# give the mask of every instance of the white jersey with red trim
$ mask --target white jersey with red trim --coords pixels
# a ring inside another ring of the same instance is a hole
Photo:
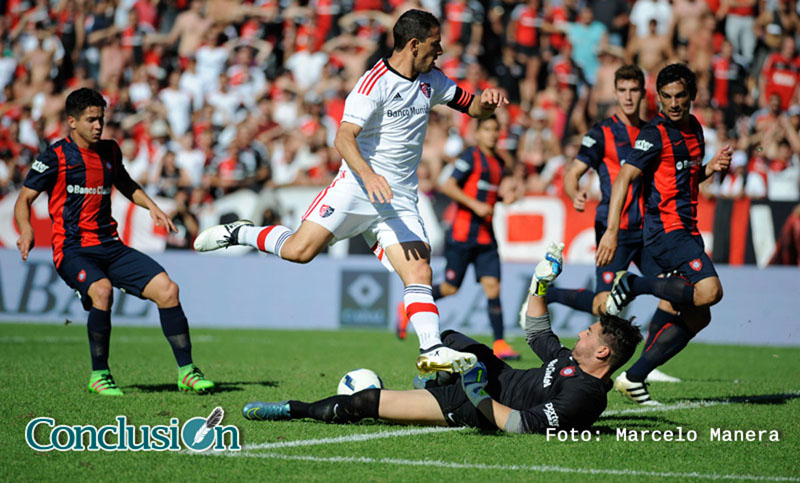
[[[389,66],[387,59],[381,59],[373,68],[363,75],[347,97],[342,121],[358,125],[363,128],[356,139],[361,154],[374,171],[385,178],[396,194],[416,197],[418,182],[416,171],[421,157],[423,144],[427,130],[430,109],[435,105],[452,102],[458,88],[454,82],[437,69],[419,75],[413,80],[403,76]],[[353,177],[358,179],[344,160],[342,170],[351,172]],[[464,102],[472,96],[463,92]]]

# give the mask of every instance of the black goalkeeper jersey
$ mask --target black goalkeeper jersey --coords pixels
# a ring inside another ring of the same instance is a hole
[[[584,372],[572,358],[570,350],[562,346],[558,338],[552,331],[548,330],[529,338],[528,344],[544,363],[541,367],[525,370],[508,368],[500,372],[497,376],[499,394],[491,394],[498,402],[521,412],[524,432],[544,432],[548,427],[561,428],[587,428],[595,422],[607,406],[607,393],[612,387],[611,381],[605,382]]]

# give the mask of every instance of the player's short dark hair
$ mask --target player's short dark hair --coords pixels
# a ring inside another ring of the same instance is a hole
[[[636,65],[631,64],[627,64],[620,67],[615,71],[614,83],[615,89],[618,82],[622,80],[634,80],[638,82],[640,88],[644,91],[645,81],[644,74],[641,68]]]
[[[87,107],[98,106],[105,109],[107,105],[105,100],[99,92],[93,89],[85,88],[80,88],[70,93],[66,100],[65,110],[67,115],[72,117],[78,119]]]
[[[690,95],[690,98],[693,102],[697,94],[696,75],[686,64],[680,63],[674,63],[663,68],[658,74],[656,83],[658,93],[665,86],[674,82],[683,82]]]
[[[485,118],[477,118],[477,122],[476,127],[480,127],[483,123],[488,121],[491,120],[496,121],[499,125],[499,121],[494,113],[491,115]]]
[[[619,317],[606,314],[601,314],[599,320],[603,331],[600,337],[610,349],[611,353],[609,360],[610,367],[612,372],[626,363],[633,355],[639,342],[642,341],[642,336],[638,327],[632,324],[634,318],[627,320]]]
[[[440,23],[436,17],[430,13],[419,9],[411,9],[401,15],[393,27],[394,47],[394,51],[401,51],[409,41],[413,39],[423,41],[429,37],[433,29],[439,27]]]

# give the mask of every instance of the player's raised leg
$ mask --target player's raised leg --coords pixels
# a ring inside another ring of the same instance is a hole
[[[440,338],[439,321],[439,313],[433,298],[431,282],[432,274],[429,262],[430,256],[430,249],[427,243],[420,241],[393,243],[385,248],[386,254],[405,285],[404,300],[407,315],[418,336],[421,354],[417,361],[417,366],[420,371],[427,372],[435,371],[464,372],[478,361],[474,354],[459,352],[444,346]]]
[[[156,303],[158,308],[162,331],[170,344],[178,366],[178,376],[177,385],[180,390],[198,393],[204,393],[213,390],[215,386],[213,382],[207,379],[198,367],[194,365],[192,357],[192,349],[187,318],[180,304],[178,285],[163,271],[148,282],[142,291],[142,296]]]

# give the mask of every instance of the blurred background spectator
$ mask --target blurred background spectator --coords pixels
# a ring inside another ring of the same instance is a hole
[[[364,70],[392,49],[391,27],[398,15],[410,8],[427,8],[441,19],[444,53],[437,64],[463,88],[476,92],[494,84],[504,90],[513,103],[499,115],[501,125],[500,154],[525,192],[562,195],[561,175],[574,158],[581,135],[595,122],[614,113],[613,73],[624,61],[639,64],[647,75],[647,96],[642,115],[649,120],[657,111],[654,76],[668,62],[687,62],[698,73],[698,94],[693,111],[704,126],[710,152],[730,143],[736,151],[732,169],[703,187],[704,196],[800,201],[800,72],[798,3],[787,0],[331,0],[0,0],[0,197],[18,188],[32,159],[50,143],[68,134],[63,109],[65,95],[80,86],[99,88],[108,101],[106,137],[118,140],[128,169],[149,193],[176,199],[174,219],[182,231],[169,239],[170,247],[186,248],[197,230],[197,212],[203,203],[244,188],[263,194],[280,186],[329,184],[341,162],[332,144],[347,94]],[[435,199],[439,175],[472,140],[473,124],[453,110],[436,108],[432,113],[420,171],[420,192]],[[276,208],[264,211],[265,220],[282,216]],[[587,188],[597,197],[596,181],[588,177]]]

